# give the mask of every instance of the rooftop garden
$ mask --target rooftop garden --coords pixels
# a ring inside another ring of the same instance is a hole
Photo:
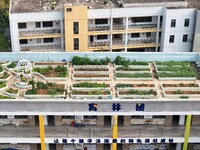
[[[155,87],[155,85],[153,84],[143,84],[145,83],[139,84],[127,84],[120,83],[116,84],[116,87],[119,88],[130,88],[128,87],[133,88],[147,87]]]
[[[16,62],[13,62],[8,65],[5,67],[12,69],[10,68],[15,68],[17,64]]]
[[[125,90],[127,91],[123,90],[125,91],[119,91],[119,94],[122,95],[157,95],[156,91],[155,91],[151,89],[152,90],[147,90],[143,91],[139,90]]]
[[[6,87],[6,82],[0,82],[0,88]]]

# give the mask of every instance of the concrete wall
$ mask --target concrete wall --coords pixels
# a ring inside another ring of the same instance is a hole
[[[105,53],[92,52],[84,53],[75,53],[55,52],[50,53],[45,52],[41,53],[38,55],[38,53],[30,52],[10,53],[6,53],[2,52],[0,56],[0,61],[17,61],[23,59],[27,59],[30,61],[40,62],[41,61],[53,61],[62,62],[64,58],[67,61],[71,61],[74,56],[86,57],[90,57],[92,59],[99,59],[103,58],[108,57],[112,60],[114,60],[117,56],[121,56],[131,60],[142,61],[191,61],[193,62],[200,61],[198,53],[150,53],[152,52],[136,53],[132,52],[126,53],[120,53],[122,52],[116,53],[109,52]]]
[[[191,124],[194,125],[199,125],[200,123],[200,116],[198,115],[194,115],[192,116],[192,120]]]
[[[131,124],[131,116],[124,116],[124,126],[130,126]]]
[[[194,37],[193,46],[193,52],[200,52],[200,41],[199,43],[200,39],[200,11],[197,11],[196,20],[196,25]]]
[[[97,116],[97,126],[104,126],[104,116]]]
[[[165,121],[165,125],[167,126],[171,126],[172,124],[172,116],[166,116]]]

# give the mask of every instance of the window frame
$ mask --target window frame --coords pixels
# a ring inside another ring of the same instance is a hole
[[[190,19],[185,19],[184,23],[184,27],[189,27],[190,23]]]
[[[171,28],[175,28],[176,26],[176,19],[171,19],[171,23],[170,26]]]
[[[79,34],[79,22],[73,22],[73,33],[75,34]]]
[[[175,35],[170,35],[169,38],[169,43],[174,43],[175,39]]]
[[[79,38],[74,38],[74,50],[79,50]]]
[[[54,38],[43,38],[43,43],[54,43]],[[53,41],[47,41],[45,40],[50,40],[51,39]]]
[[[187,43],[188,41],[188,36],[189,35],[185,34],[184,33],[182,41],[183,43]]]
[[[18,23],[18,29],[27,29],[27,23],[25,22],[20,22],[22,23]],[[25,27],[22,26],[25,25]]]
[[[52,28],[53,26],[53,21],[44,21],[46,22],[42,22],[42,27],[45,28]],[[51,25],[52,26],[49,25],[50,23]],[[45,26],[45,24],[46,24],[46,25]]]

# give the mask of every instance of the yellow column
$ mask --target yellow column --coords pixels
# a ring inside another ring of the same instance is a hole
[[[118,116],[113,116],[112,129],[112,137],[113,139],[117,139],[118,137]],[[112,143],[112,150],[117,150],[117,143]]]
[[[188,148],[188,142],[190,134],[190,130],[191,122],[192,115],[187,115],[186,123],[185,130],[184,141],[183,150],[187,150]]]
[[[39,116],[39,124],[40,134],[41,146],[41,150],[46,150],[45,140],[45,136],[44,123],[44,116],[40,115]]]

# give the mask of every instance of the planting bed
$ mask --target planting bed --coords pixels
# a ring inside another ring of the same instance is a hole
[[[116,86],[117,89],[134,89],[132,88],[137,89],[135,88],[146,89],[153,88],[156,86],[153,84],[143,84],[145,83],[139,84],[124,84],[118,83]]]
[[[100,72],[86,72],[88,73],[80,72],[78,73],[79,72],[73,73],[72,79],[73,78],[75,80],[107,80],[111,79],[109,78],[109,74],[108,73]]]
[[[72,90],[71,95],[72,98],[99,98],[99,99],[103,98],[107,98],[111,95],[111,91],[107,90]]]
[[[121,80],[119,79],[124,80],[152,80],[152,75],[149,73],[145,73],[141,72],[143,73],[116,73],[115,75],[117,80]]]
[[[103,66],[95,65],[83,65],[85,66],[79,65],[75,65],[74,68],[74,72],[81,71],[109,71],[109,69],[108,65],[101,65]]]
[[[94,82],[96,83],[86,82],[82,82],[74,84],[73,83],[72,90],[83,90],[88,89],[86,90],[91,89],[91,90],[94,89],[111,89],[110,84],[100,83]]]
[[[3,94],[10,97],[15,98],[19,95],[19,90],[11,88],[9,88],[3,92]]]
[[[37,72],[43,75],[48,78],[52,78],[57,77],[63,78],[64,76],[64,79],[67,75],[67,67],[58,65],[59,66],[54,66],[56,67],[49,66],[37,67],[33,69],[33,72]]]
[[[196,73],[192,67],[191,69],[189,62],[156,62],[154,64],[156,68],[157,75],[160,80],[195,80],[196,78]]]
[[[190,89],[196,90],[194,89],[199,90],[200,90],[200,88],[198,84],[194,83],[186,83],[188,84],[184,83],[186,84],[182,83],[175,83],[177,84],[173,83],[175,84],[161,84],[161,88],[164,90],[172,90],[176,89],[174,90],[178,89],[182,90],[180,89],[187,89],[192,90]]]
[[[43,98],[52,97],[64,97],[65,89],[65,85],[63,84],[47,83],[46,84],[42,82],[37,82],[36,84],[33,80],[31,83],[32,87],[32,89],[31,90],[27,90],[24,96],[27,98],[41,98],[45,97]]]
[[[117,91],[117,94],[119,98],[155,98],[157,96],[157,92],[151,89],[152,90],[143,90],[145,89],[141,90],[136,90],[132,89],[132,90],[125,89],[121,89]]]

